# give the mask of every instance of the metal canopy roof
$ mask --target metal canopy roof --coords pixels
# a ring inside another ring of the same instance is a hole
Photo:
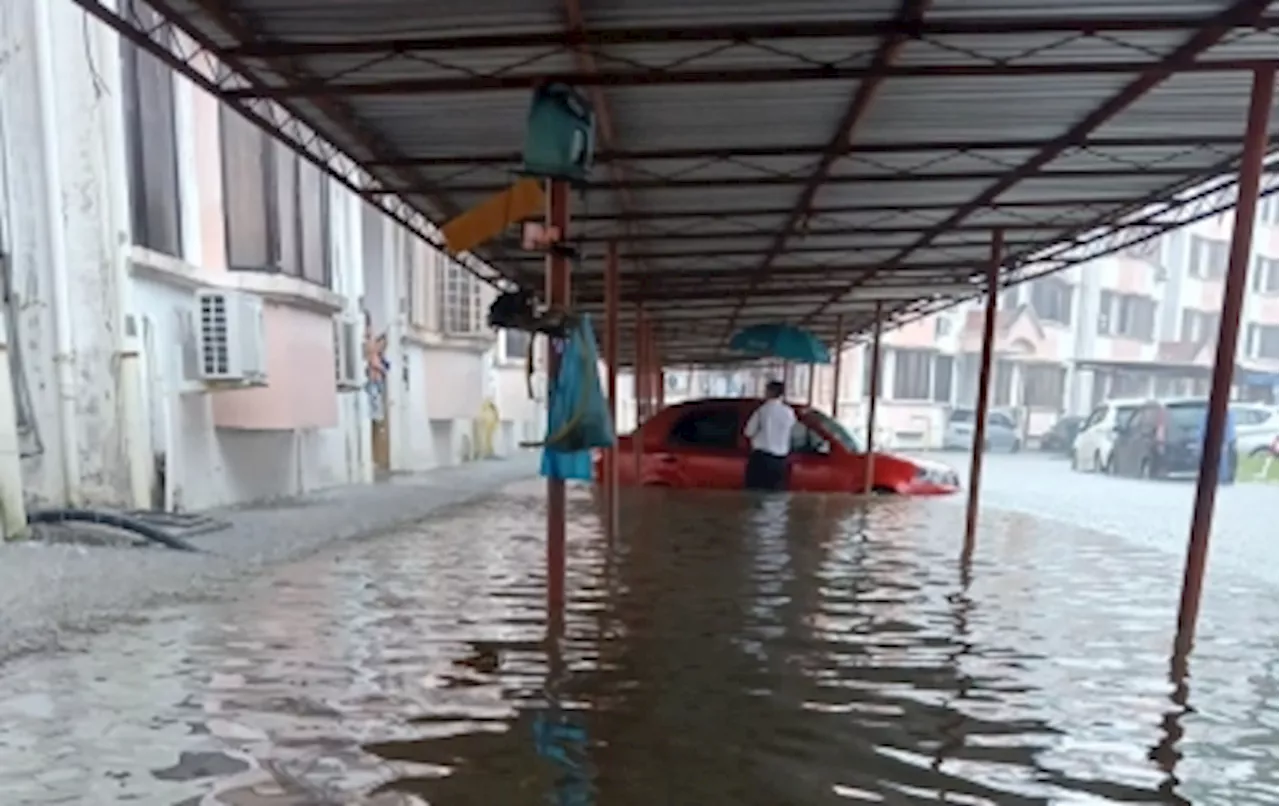
[[[646,300],[667,363],[719,359],[733,330],[750,323],[786,318],[834,341],[838,319],[853,337],[870,326],[876,298],[895,322],[976,294],[994,228],[1004,228],[1008,281],[1060,269],[1230,207],[1233,190],[1219,181],[1238,162],[1253,70],[1276,63],[1277,5],[1266,0],[1137,0],[1065,4],[1023,0],[794,0],[785,3],[733,0],[477,0],[425,3],[412,0],[148,0],[163,22],[129,9],[118,14],[97,0],[74,1],[220,96],[419,233],[509,184],[516,174],[530,89],[549,78],[585,88],[597,109],[601,145],[595,177],[575,203],[571,233],[586,257],[572,275],[578,307],[602,311],[604,244],[619,242],[624,300]],[[540,287],[542,260],[501,242],[483,251],[489,266],[516,282]],[[625,343],[633,319],[630,305],[622,320]]]

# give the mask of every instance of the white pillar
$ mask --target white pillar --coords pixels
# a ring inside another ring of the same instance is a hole
[[[45,149],[44,179],[47,204],[46,223],[49,230],[50,262],[48,275],[50,280],[55,326],[55,355],[60,457],[63,480],[63,500],[68,505],[79,504],[81,474],[78,449],[79,422],[77,414],[75,380],[76,373],[69,282],[68,233],[62,208],[63,182],[59,145],[60,123],[59,101],[61,97],[54,72],[52,16],[55,12],[52,3],[39,3],[35,11],[36,53],[38,75],[37,88]]]

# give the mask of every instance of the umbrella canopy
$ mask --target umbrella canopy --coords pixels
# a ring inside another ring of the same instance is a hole
[[[771,357],[811,364],[830,364],[831,358],[828,349],[817,337],[805,330],[785,324],[765,324],[748,327],[735,334],[730,342],[730,349],[760,357]]]

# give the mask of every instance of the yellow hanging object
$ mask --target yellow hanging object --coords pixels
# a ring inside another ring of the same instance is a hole
[[[518,181],[506,190],[487,199],[479,205],[447,222],[441,230],[448,251],[454,255],[471,250],[502,233],[510,225],[532,217],[544,215],[546,203],[541,181],[532,177]]]
[[[494,444],[494,437],[500,422],[500,415],[495,403],[492,399],[486,398],[482,405],[477,423],[478,427],[477,440],[479,458],[489,459],[495,455]]]

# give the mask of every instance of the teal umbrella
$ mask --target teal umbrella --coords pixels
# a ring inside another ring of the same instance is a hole
[[[785,324],[764,324],[747,327],[735,334],[729,344],[730,349],[760,357],[773,357],[807,364],[830,364],[831,358],[828,349],[817,337],[805,330]]]

